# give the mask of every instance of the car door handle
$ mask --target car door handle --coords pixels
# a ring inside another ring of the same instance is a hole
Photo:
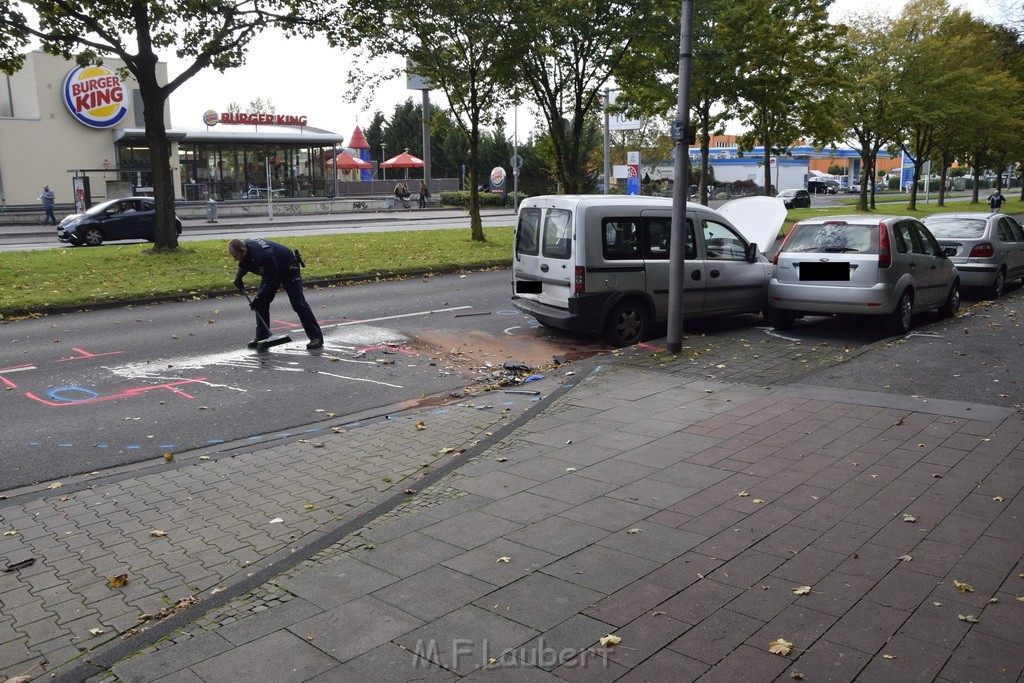
[[[539,269],[543,272],[548,272],[549,268],[548,264],[541,264]]]
[[[695,270],[691,272],[691,279],[695,281],[700,281],[701,279],[701,271],[697,270]]]
[[[720,272],[716,269],[712,269],[709,273],[710,277],[712,278],[716,278],[720,276]]]

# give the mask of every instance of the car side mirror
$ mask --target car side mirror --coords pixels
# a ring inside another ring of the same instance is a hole
[[[747,246],[746,255],[746,260],[751,263],[755,263],[757,260],[758,251],[759,251],[756,243],[752,243]]]

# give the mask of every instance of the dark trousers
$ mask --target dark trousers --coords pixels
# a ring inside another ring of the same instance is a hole
[[[322,332],[314,314],[304,297],[302,281],[298,267],[293,267],[283,281],[281,285],[287,294],[293,309],[297,314],[306,334],[311,340],[322,338]],[[259,297],[255,311],[258,313],[255,339],[267,339],[270,335],[270,330],[262,323],[266,320],[269,324],[270,315],[269,311],[271,302],[276,295],[276,291],[270,292],[265,303],[263,297]]]
[[[53,225],[57,225],[58,223],[54,213],[54,206],[44,206],[45,214],[43,224],[45,225],[49,223]]]

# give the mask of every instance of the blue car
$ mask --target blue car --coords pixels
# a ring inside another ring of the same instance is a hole
[[[121,240],[155,240],[155,225],[156,207],[152,197],[128,197],[106,201],[96,205],[84,212],[67,217],[58,225],[57,236],[60,241],[76,246],[98,246],[106,241]],[[178,235],[182,234],[182,222],[175,216],[175,224]]]

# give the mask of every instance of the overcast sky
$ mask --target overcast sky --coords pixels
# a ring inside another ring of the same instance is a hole
[[[377,109],[390,117],[395,105],[410,97],[418,104],[421,100],[421,92],[407,90],[404,79],[392,82],[380,89],[372,100],[349,105],[345,100],[347,65],[352,56],[319,42],[285,38],[268,33],[257,37],[249,46],[246,65],[221,74],[209,68],[195,76],[171,96],[172,125],[177,128],[203,129],[202,116],[208,110],[223,112],[232,101],[244,108],[256,98],[271,99],[277,113],[308,116],[308,125],[341,134],[347,142],[357,124],[365,130]],[[895,16],[904,3],[900,0],[836,0],[831,11],[833,19],[842,19],[852,12],[874,11]],[[993,0],[950,0],[952,5],[967,9],[979,17],[996,19]],[[522,106],[518,114],[519,139],[524,140],[533,123],[533,115]],[[167,61],[172,78],[185,67],[172,58]],[[432,102],[447,107],[441,93],[431,93]],[[507,114],[509,137],[513,134],[513,111]],[[392,69],[398,60],[389,63]]]

